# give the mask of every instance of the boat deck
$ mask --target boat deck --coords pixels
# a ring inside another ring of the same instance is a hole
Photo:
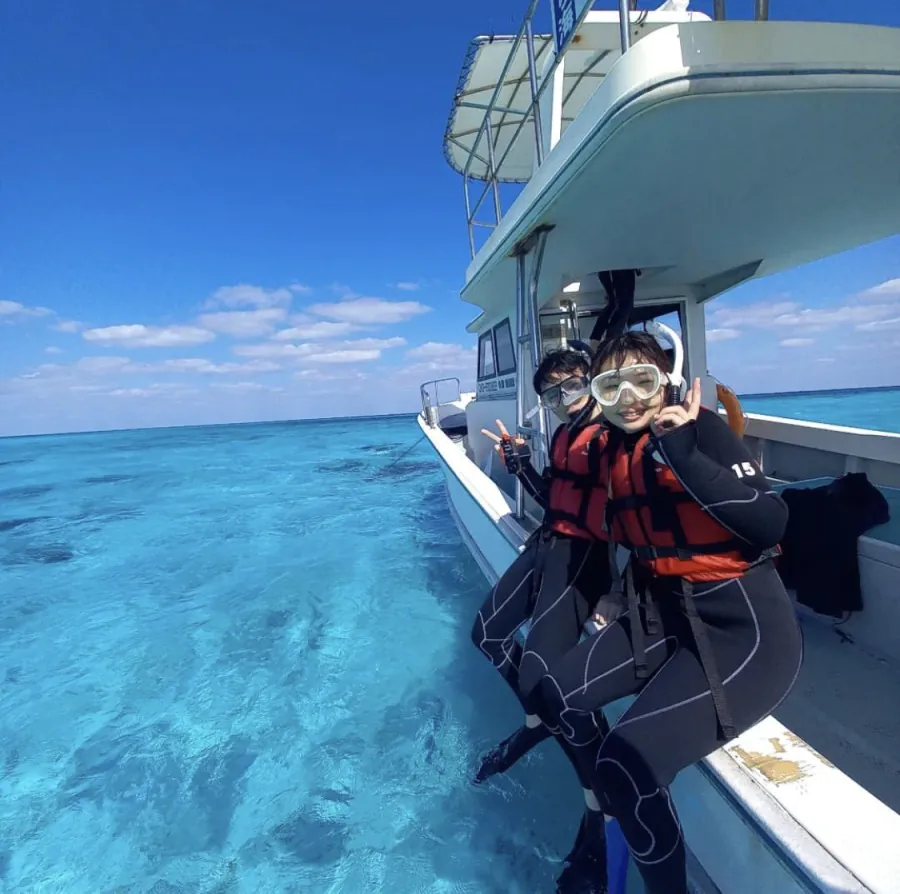
[[[800,615],[804,634],[805,654],[803,667],[791,695],[776,712],[776,718],[852,779],[895,811],[900,812],[900,715],[896,708],[900,701],[900,666],[895,648],[888,651],[869,648],[861,641],[867,631],[857,623],[867,621],[865,610],[844,626],[801,608]],[[879,487],[889,504],[890,521],[869,530],[864,537],[900,547],[900,489]],[[830,483],[832,478],[818,478],[779,485],[778,489],[818,487]],[[854,636],[856,630],[863,630],[863,637]],[[880,598],[891,598],[892,594],[882,593]]]
[[[889,658],[871,652],[841,636],[841,627],[803,612],[801,618],[805,649],[804,663],[799,677],[789,697],[775,713],[776,718],[852,779],[896,812],[900,812],[900,711],[900,666]]]

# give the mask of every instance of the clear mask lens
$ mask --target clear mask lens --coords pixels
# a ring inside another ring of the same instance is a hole
[[[637,364],[630,366],[604,372],[595,377],[591,384],[591,391],[596,401],[603,406],[613,406],[620,401],[625,391],[629,392],[635,400],[650,400],[660,389],[663,383],[663,377],[658,368],[651,364]]]
[[[542,391],[539,396],[540,405],[548,409],[555,409],[561,406],[568,407],[583,397],[589,394],[589,386],[587,378],[582,376],[574,376],[547,388]]]

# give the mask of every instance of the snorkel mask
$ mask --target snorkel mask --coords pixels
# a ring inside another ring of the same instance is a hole
[[[526,415],[526,422],[543,410],[547,410],[556,414],[559,418],[571,422],[580,420],[586,410],[590,410],[593,404],[590,387],[590,372],[582,374],[576,374],[542,389],[537,395],[537,403]],[[594,359],[589,346],[578,340],[571,339],[567,346],[583,356],[585,368],[588,372]],[[582,411],[575,413],[573,418],[568,412],[568,408],[586,396],[589,399]]]
[[[684,353],[682,339],[669,327],[655,320],[647,323],[645,329],[658,340],[670,342],[674,350],[673,368],[671,373],[665,374],[653,363],[640,363],[600,373],[591,381],[591,394],[600,406],[611,407],[617,405],[626,389],[638,401],[648,401],[665,385],[666,389],[665,402],[669,405],[680,403],[683,381],[683,371]]]
[[[538,398],[541,406],[547,409],[554,410],[561,406],[568,407],[590,393],[590,381],[588,376],[582,375],[575,375],[549,387],[540,392]]]

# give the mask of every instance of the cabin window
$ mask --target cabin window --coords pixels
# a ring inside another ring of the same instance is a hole
[[[493,331],[488,331],[479,337],[478,350],[478,380],[496,377],[496,368],[494,352]]]
[[[511,332],[510,321],[506,319],[493,328],[496,353],[496,369],[497,375],[506,375],[516,372],[516,359]]]

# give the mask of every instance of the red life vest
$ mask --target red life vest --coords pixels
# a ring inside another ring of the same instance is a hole
[[[548,503],[544,517],[545,524],[560,534],[590,540],[608,540],[605,522],[606,492],[599,479],[600,458],[607,442],[607,433],[603,425],[591,423],[578,430],[573,436],[566,425],[561,425],[554,436],[550,451],[551,479]]]
[[[747,558],[748,545],[739,539],[710,515],[686,492],[671,469],[653,457],[649,433],[639,438],[630,452],[623,442],[601,457],[601,477],[607,489],[607,519],[612,539],[630,549],[637,559],[656,575],[681,577],[693,582],[726,580],[741,576],[751,567],[752,561]]]

